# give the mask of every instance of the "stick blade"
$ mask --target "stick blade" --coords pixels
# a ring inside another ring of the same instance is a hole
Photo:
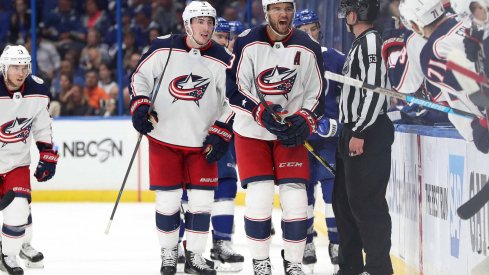
[[[487,182],[483,188],[473,197],[457,209],[457,213],[461,219],[467,220],[476,214],[489,200],[489,182]]]

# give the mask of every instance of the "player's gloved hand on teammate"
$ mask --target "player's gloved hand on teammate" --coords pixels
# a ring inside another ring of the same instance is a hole
[[[489,136],[488,123],[486,119],[484,118],[479,118],[481,119],[476,119],[472,121],[471,126],[473,130],[473,135],[474,143],[477,149],[485,154],[489,153]]]
[[[59,156],[56,150],[53,150],[51,145],[41,144],[43,143],[37,143],[40,153],[40,159],[35,172],[34,175],[39,182],[43,182],[49,180],[54,176],[56,171],[56,167]]]
[[[463,42],[465,47],[465,50],[467,58],[468,59],[472,62],[476,62],[478,58],[481,48],[482,50],[482,45],[484,30],[477,30],[474,28],[467,28],[466,31],[465,37]]]
[[[146,135],[154,129],[153,123],[149,119],[152,118],[157,122],[158,120],[156,111],[152,111],[151,114],[148,114],[151,103],[150,99],[145,96],[136,96],[132,98],[130,106],[130,111],[131,111],[133,127],[141,134]]]
[[[324,117],[318,121],[317,126],[317,131],[318,135],[325,138],[330,137],[336,137],[338,134],[338,124],[336,120]]]
[[[271,112],[265,108],[265,107],[261,102],[252,112],[255,121],[261,126],[267,129],[271,133],[278,136],[284,131],[288,129],[287,125],[277,120]],[[268,104],[274,113],[280,116],[286,113],[280,105],[268,102]]]
[[[203,146],[203,153],[205,156],[206,160],[210,163],[217,161],[223,157],[226,153],[233,135],[231,127],[217,120],[214,125],[209,128],[208,134],[204,141]]]
[[[317,121],[314,114],[312,114],[309,110],[301,109],[292,115],[284,119],[288,126],[288,129],[277,136],[281,143],[286,147],[295,147],[304,144],[309,135],[316,131],[317,127]]]

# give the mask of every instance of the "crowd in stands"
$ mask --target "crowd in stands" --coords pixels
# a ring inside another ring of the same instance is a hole
[[[52,116],[75,116],[98,115],[106,116],[117,115],[117,104],[119,97],[119,88],[117,82],[117,32],[119,28],[116,23],[116,0],[37,0],[36,5],[37,29],[36,34],[37,58],[36,74],[44,79],[51,88],[52,100],[50,112]],[[162,35],[171,33],[175,34],[184,33],[182,15],[186,0],[122,0],[121,25],[122,37],[124,114],[129,114],[128,108],[129,96],[126,90],[129,81],[128,77],[135,68],[140,57],[148,48],[152,39]],[[28,50],[32,50],[31,31],[31,15],[30,0],[1,0],[0,5],[0,53],[7,44],[16,44],[25,45]],[[219,15],[230,21],[238,20],[246,21],[246,0],[207,0],[216,8]],[[254,18],[253,24],[260,24],[264,18],[260,1],[253,1],[252,14]]]

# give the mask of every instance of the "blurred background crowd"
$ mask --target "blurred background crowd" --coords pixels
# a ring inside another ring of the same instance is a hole
[[[121,25],[116,24],[116,0],[36,0],[35,17],[36,35],[36,74],[45,80],[51,89],[52,97],[51,111],[52,116],[87,116],[96,115],[100,116],[125,115],[129,114],[128,108],[129,96],[127,92],[128,78],[135,68],[140,57],[148,48],[152,39],[170,33],[184,33],[182,14],[187,0],[121,0]],[[16,44],[25,45],[28,50],[32,50],[31,0],[1,0],[0,5],[0,52],[7,44]],[[323,31],[325,38],[334,43],[334,47],[346,53],[352,37],[343,29],[342,22],[335,17],[339,0],[296,0],[298,8],[309,8],[316,9],[323,21],[322,27],[332,29]],[[208,0],[216,9],[218,15],[229,21],[242,21],[246,27],[256,26],[265,22],[260,0]],[[383,27],[383,19],[391,17],[391,0],[382,0],[383,15],[377,25]],[[122,83],[118,83],[117,78],[118,63],[117,52],[122,50]],[[120,28],[122,35],[122,47],[117,44],[117,33]],[[122,102],[122,110],[117,110],[119,98]]]

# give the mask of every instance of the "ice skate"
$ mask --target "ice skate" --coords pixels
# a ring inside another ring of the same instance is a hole
[[[214,259],[215,267],[216,271],[231,272],[240,272],[243,268],[244,257],[240,254],[236,253],[231,246],[231,241],[225,240],[213,240],[213,246],[210,256],[213,261]]]
[[[175,275],[177,271],[178,246],[176,246],[172,248],[162,248],[161,250],[161,254],[162,262],[160,272],[161,275]]]
[[[338,272],[339,268],[338,261],[339,245],[337,244],[329,243],[328,248],[328,250],[331,262],[333,265],[335,273],[336,271],[335,275]]]
[[[43,254],[32,247],[30,243],[24,243],[21,248],[19,255],[22,260],[24,260],[25,266],[29,268],[44,268],[43,260],[44,258]]]
[[[24,273],[23,269],[20,266],[17,261],[17,257],[15,256],[7,256],[2,254],[1,261],[0,270],[4,271],[10,275],[23,275]]]
[[[313,242],[306,244],[303,257],[302,263],[309,272],[307,273],[314,273],[314,267],[317,262],[317,259],[315,246]]]
[[[272,268],[270,258],[269,258],[262,260],[258,260],[254,259],[252,260],[253,266],[254,275],[271,275],[272,273]]]
[[[292,263],[284,259],[284,250],[282,250],[281,254],[282,254],[284,269],[285,275],[305,275],[304,270],[303,272],[302,267],[301,263]]]
[[[204,257],[200,254],[194,253],[190,251],[186,251],[185,254],[186,261],[185,265],[184,272],[188,274],[209,275],[214,275],[216,274],[216,270],[212,269],[214,268],[208,264],[207,260],[203,258]]]

